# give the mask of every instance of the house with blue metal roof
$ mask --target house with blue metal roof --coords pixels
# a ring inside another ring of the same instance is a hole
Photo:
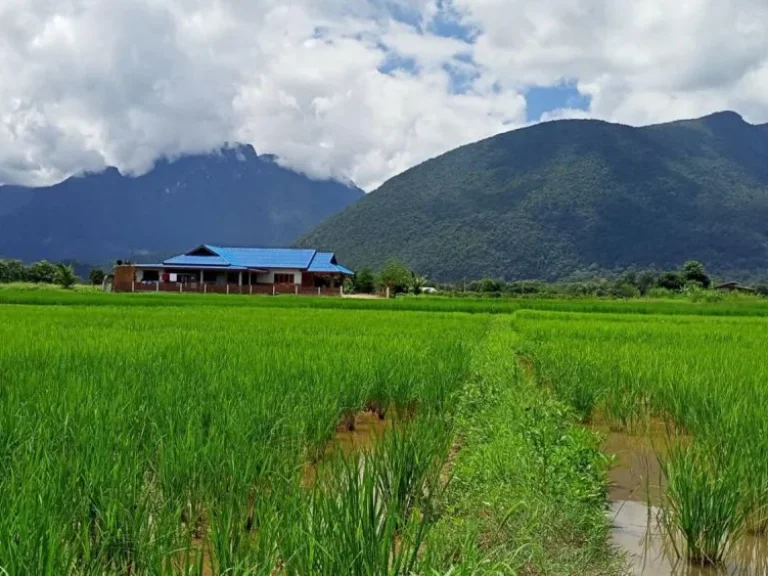
[[[188,252],[154,264],[141,264],[120,266],[115,270],[115,291],[177,291],[243,293],[328,293],[333,290],[339,292],[345,278],[354,274],[351,270],[338,263],[334,253],[305,249],[261,248],[229,247],[205,244]]]

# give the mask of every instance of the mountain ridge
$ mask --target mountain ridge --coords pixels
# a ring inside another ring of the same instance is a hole
[[[278,165],[270,154],[259,156],[250,144],[225,147],[213,153],[158,160],[152,170],[139,176],[125,176],[112,166],[96,173],[85,173],[70,177],[57,184],[38,188],[0,185],[0,257],[34,260],[45,258],[53,260],[75,259],[80,261],[99,262],[145,254],[179,251],[204,242],[213,243],[271,246],[286,245],[314,225],[363,196],[361,189],[330,180],[314,180]]]
[[[636,128],[597,120],[559,120],[522,128],[457,148],[403,172],[301,238],[296,245],[333,246],[340,258],[354,267],[379,266],[392,255],[418,271],[441,281],[489,276],[509,280],[540,278],[546,280],[566,279],[587,272],[639,267],[677,267],[687,258],[698,258],[722,271],[757,271],[765,263],[768,247],[768,171],[768,125],[751,125],[736,113],[724,112],[693,119]]]

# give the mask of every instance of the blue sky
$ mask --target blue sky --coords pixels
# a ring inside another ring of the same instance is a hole
[[[477,28],[462,21],[462,16],[444,0],[437,0],[438,10],[431,20],[425,23],[420,12],[416,9],[397,2],[388,1],[385,5],[389,15],[397,21],[413,27],[422,34],[429,34],[445,38],[454,38],[471,44],[480,33]],[[565,109],[578,110],[589,110],[590,96],[579,93],[575,82],[564,80],[551,85],[523,85],[519,87],[526,100],[526,122],[536,122],[541,120],[547,113]],[[452,91],[457,95],[472,90],[472,81],[480,75],[480,71],[471,69],[475,64],[470,56],[460,56],[455,59],[471,67],[446,64],[442,68],[451,75]],[[400,71],[415,75],[418,71],[416,59],[401,56],[390,51],[385,62],[378,70],[389,74]]]

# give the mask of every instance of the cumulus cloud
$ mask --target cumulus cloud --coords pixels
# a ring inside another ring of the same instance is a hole
[[[530,84],[550,86],[564,80],[577,82],[580,92],[592,97],[587,116],[633,124],[644,124],[700,115],[732,107],[754,122],[768,122],[768,87],[766,73],[768,66],[768,4],[762,0],[687,0],[680,3],[661,0],[547,0],[533,3],[525,0],[455,0],[466,19],[483,31],[473,53],[476,61],[491,71],[502,85],[511,87]],[[555,116],[584,116],[578,111],[559,111]]]
[[[736,109],[752,122],[768,122],[768,7],[763,0],[688,0],[676,3],[660,0],[322,0],[3,0],[0,4],[0,182],[34,184],[53,182],[75,172],[99,170],[110,164],[135,175],[150,169],[158,157],[204,152],[235,141],[252,143],[259,152],[275,154],[281,163],[315,177],[350,180],[370,190],[389,177],[447,149],[525,124],[527,88],[572,83],[591,100],[587,110],[558,109],[547,112],[542,118],[593,117],[638,124],[695,116],[726,108]]]

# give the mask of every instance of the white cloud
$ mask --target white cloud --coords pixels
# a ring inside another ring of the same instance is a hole
[[[571,81],[592,100],[589,110],[552,110],[542,118],[589,117],[638,124],[695,116],[726,108],[736,109],[752,122],[768,122],[768,5],[762,0],[620,0],[322,0],[3,0],[0,4],[0,181],[36,184],[55,181],[72,173],[115,165],[125,172],[142,173],[160,156],[207,151],[236,140],[252,143],[260,153],[275,153],[283,164],[314,176],[350,179],[368,189],[414,164],[452,148],[526,123],[524,87]],[[474,29],[472,40],[441,37],[433,32],[442,15]]]
[[[283,164],[315,176],[351,179],[368,189],[411,165],[459,144],[498,132],[508,122],[524,122],[525,102],[513,91],[495,95],[489,87],[477,93],[453,94],[445,65],[472,51],[468,42],[419,33],[415,26],[396,21],[379,3],[354,1],[192,0],[4,0],[0,14],[0,180],[28,183],[48,182],[77,171],[115,165],[129,174],[147,171],[158,156],[210,150],[228,141],[248,141],[260,152],[277,154]],[[416,64],[412,71],[386,74],[378,70],[393,53]],[[436,9],[433,1],[419,7],[426,14]]]
[[[753,122],[768,122],[768,78],[764,72],[768,66],[768,4],[763,0],[685,0],[678,2],[663,0],[549,0],[534,2],[523,0],[454,0],[467,20],[483,31],[477,42],[474,53],[475,60],[493,73],[503,86],[517,86],[529,84],[552,85],[562,80],[576,80],[582,93],[593,96],[589,116],[632,124],[641,124],[701,115],[726,108],[735,108]]]

